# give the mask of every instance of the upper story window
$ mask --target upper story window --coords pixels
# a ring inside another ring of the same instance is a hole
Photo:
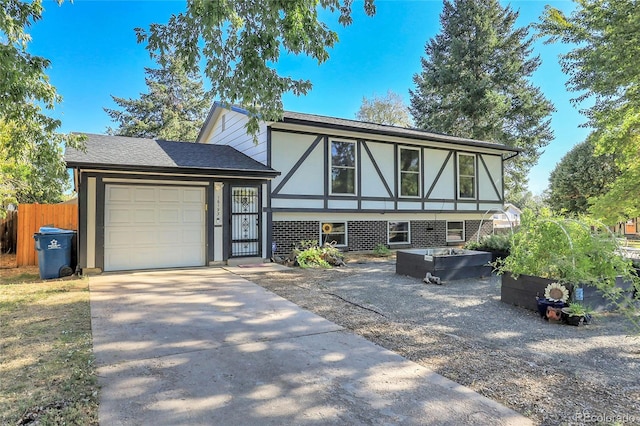
[[[356,195],[356,143],[349,141],[331,141],[330,151],[331,157],[331,194],[341,194]]]
[[[476,199],[476,156],[473,154],[468,154],[458,153],[458,198],[463,199]]]
[[[400,163],[399,167],[400,173],[400,196],[416,197],[420,197],[420,150],[412,148],[400,148],[399,159]]]

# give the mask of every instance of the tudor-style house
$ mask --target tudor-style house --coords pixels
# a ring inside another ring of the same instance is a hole
[[[482,222],[482,233],[490,233],[492,229],[492,212],[501,210],[504,203],[503,176],[503,162],[517,155],[519,150],[497,144],[460,138],[418,130],[287,111],[281,121],[262,124],[257,143],[245,131],[247,112],[237,107],[225,108],[215,103],[197,139],[198,143],[229,145],[259,162],[279,172],[279,176],[267,182],[261,208],[264,213],[266,256],[287,254],[294,245],[304,240],[329,241],[346,250],[373,250],[379,243],[394,248],[458,245],[476,237]]]
[[[73,169],[79,207],[78,252],[79,269],[88,272],[212,265],[266,259],[287,253],[302,240],[330,241],[345,250],[371,250],[380,244],[395,248],[459,245],[481,233],[492,232],[492,214],[503,207],[503,163],[519,152],[506,146],[416,130],[286,111],[282,121],[263,123],[256,141],[244,131],[248,112],[236,107],[225,108],[215,103],[195,143],[87,134],[86,151],[68,149],[65,155],[68,167]]]

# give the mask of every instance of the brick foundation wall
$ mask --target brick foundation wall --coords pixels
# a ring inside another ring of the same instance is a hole
[[[273,221],[273,228],[272,241],[277,244],[277,248],[274,254],[280,256],[284,256],[290,254],[292,249],[302,241],[307,240],[318,240],[319,236],[319,221]]]
[[[434,221],[411,221],[411,246],[415,248],[433,247],[440,246],[446,246],[446,221]]]
[[[474,240],[478,239],[478,233],[480,225],[480,220],[467,220],[465,223],[465,237],[467,241]],[[480,237],[492,234],[493,230],[493,220],[486,220],[482,222],[482,228],[480,231]]]
[[[349,221],[347,224],[348,242],[347,240],[349,251],[371,251],[379,244],[387,244],[387,221]]]
[[[320,221],[273,221],[273,240],[277,245],[275,255],[282,256],[288,255],[294,247],[304,240],[318,240],[320,231]],[[349,251],[371,251],[379,244],[387,245],[387,221],[347,221],[347,242]],[[403,248],[409,247],[416,248],[446,246],[446,220],[416,220],[410,221],[411,237],[411,244],[399,246]],[[480,220],[466,220],[465,225],[465,236],[467,241],[476,239],[480,224]],[[493,224],[491,220],[483,222],[480,232],[481,236],[491,234],[493,230]]]

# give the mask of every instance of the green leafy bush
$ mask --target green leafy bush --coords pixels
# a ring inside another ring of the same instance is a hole
[[[547,278],[561,282],[596,287],[602,295],[625,313],[635,326],[637,331],[640,327],[634,302],[628,299],[623,290],[616,285],[616,278],[621,277],[623,282],[631,282],[636,289],[640,289],[640,281],[630,260],[622,256],[615,236],[602,223],[586,217],[575,219],[552,215],[548,209],[537,213],[526,209],[521,216],[521,226],[513,237],[509,256],[496,262],[498,273],[510,272],[516,279],[519,275],[529,275]]]
[[[392,254],[391,250],[385,245],[383,244],[379,244],[374,248],[373,252],[375,255],[383,257],[387,257],[391,255]]]
[[[468,241],[463,248],[471,250],[488,251],[508,252],[510,251],[512,235],[510,234],[496,234],[488,235],[481,237],[479,241],[476,240]]]
[[[343,253],[330,243],[326,243],[321,246],[314,240],[309,240],[307,241],[301,241],[298,247],[294,250],[296,257],[296,261],[299,266],[303,268],[329,268],[333,266],[344,265],[344,257]]]

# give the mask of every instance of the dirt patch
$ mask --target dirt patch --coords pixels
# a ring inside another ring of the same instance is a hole
[[[294,269],[276,272],[238,271],[240,275],[291,301],[336,323],[374,342],[507,406],[544,425],[598,423],[640,424],[640,337],[630,337],[623,318],[613,314],[598,316],[590,326],[574,327],[546,322],[532,312],[500,303],[500,277],[447,282],[442,286],[424,284],[418,279],[396,275],[394,259],[361,256],[348,258],[348,267],[325,270],[313,269]]]

